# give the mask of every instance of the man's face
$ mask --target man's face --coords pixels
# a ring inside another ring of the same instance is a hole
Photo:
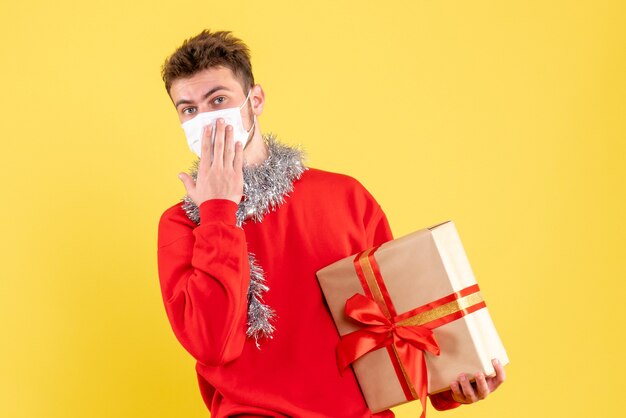
[[[200,113],[241,106],[245,100],[247,93],[243,89],[241,84],[228,67],[213,67],[199,72],[187,78],[175,79],[170,88],[170,96],[176,108],[179,119],[181,123],[188,121]],[[252,122],[251,106],[248,104],[241,109],[243,123],[246,130],[251,129]]]

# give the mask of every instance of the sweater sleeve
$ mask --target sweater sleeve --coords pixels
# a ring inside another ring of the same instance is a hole
[[[249,269],[247,249],[244,230],[236,226],[236,203],[223,199],[213,199],[202,203],[199,208],[201,221],[199,227],[190,221],[178,206],[163,213],[159,225],[158,242],[158,265],[161,291],[168,319],[177,338],[186,350],[199,362],[212,366],[221,365],[233,360],[241,354],[245,340],[247,313],[247,292],[249,281]]]
[[[376,203],[376,210],[370,221],[366,225],[367,245],[370,247],[382,244],[393,239],[393,235],[387,219],[381,207]]]
[[[457,407],[461,405],[461,403],[455,401],[452,397],[452,392],[450,390],[434,394],[429,396],[431,403],[435,409],[440,411],[452,409]]]

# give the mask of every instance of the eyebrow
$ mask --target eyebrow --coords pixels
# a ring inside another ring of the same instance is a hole
[[[207,98],[216,92],[220,90],[223,90],[230,91],[227,87],[223,86],[216,86],[203,95],[202,99],[206,99]],[[177,108],[182,104],[190,104],[194,103],[190,100],[186,99],[181,99],[175,103],[175,107]]]

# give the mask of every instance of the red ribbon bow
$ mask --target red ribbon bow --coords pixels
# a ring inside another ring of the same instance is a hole
[[[337,348],[337,359],[341,371],[345,370],[349,364],[371,351],[393,344],[400,360],[413,386],[417,390],[417,394],[422,403],[424,414],[428,380],[424,352],[427,351],[435,355],[440,355],[440,349],[434,337],[432,330],[423,326],[397,325],[395,320],[384,315],[379,305],[373,300],[360,294],[355,294],[347,300],[345,307],[345,314],[363,325],[363,328],[343,336]]]

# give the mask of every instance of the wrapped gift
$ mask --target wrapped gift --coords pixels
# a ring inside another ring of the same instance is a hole
[[[490,317],[453,222],[449,221],[426,228],[338,261],[318,271],[317,276],[341,338],[337,351],[337,359],[341,371],[351,364],[369,408],[374,413],[419,398],[425,411],[425,395],[448,390],[450,382],[456,380],[460,373],[494,375],[491,359],[496,358],[504,364],[508,364],[508,358]]]

